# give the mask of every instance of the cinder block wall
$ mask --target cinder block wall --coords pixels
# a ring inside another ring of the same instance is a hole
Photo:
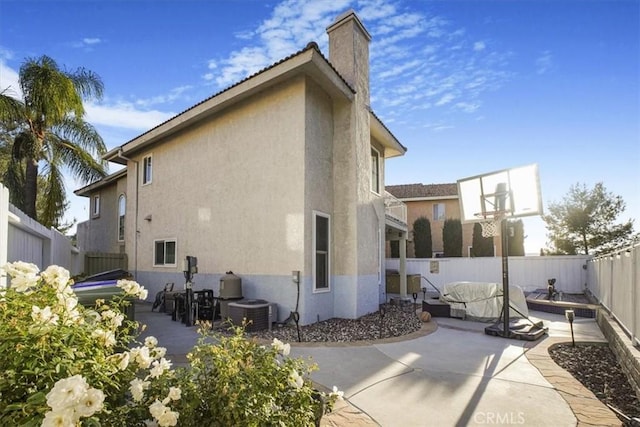
[[[597,322],[601,330],[609,343],[610,347],[616,356],[623,370],[627,376],[639,399],[640,399],[640,349],[633,346],[631,341],[616,321],[603,309],[599,309],[597,316]]]

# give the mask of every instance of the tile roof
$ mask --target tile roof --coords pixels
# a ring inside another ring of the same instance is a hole
[[[315,50],[324,60],[336,74],[347,86],[355,94],[355,90],[334,67],[322,53],[317,43],[313,41],[311,41],[302,49],[252,74],[216,93],[190,107],[170,118],[146,131],[125,143],[125,145],[147,134],[180,116],[185,113],[212,99],[253,78],[281,64],[310,50]]]
[[[418,184],[389,185],[384,187],[386,190],[398,199],[423,198],[428,198],[457,197],[458,193],[457,183],[431,184]]]

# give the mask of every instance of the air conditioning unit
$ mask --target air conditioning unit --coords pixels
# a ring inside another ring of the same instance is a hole
[[[228,304],[228,314],[229,318],[234,325],[241,326],[245,319],[247,323],[245,330],[251,332],[267,329],[271,330],[272,323],[277,321],[278,315],[277,310],[277,304],[262,300],[243,300]]]

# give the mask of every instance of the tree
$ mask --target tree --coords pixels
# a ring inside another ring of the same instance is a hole
[[[592,190],[587,188],[585,184],[576,184],[570,187],[569,191],[562,201],[550,203],[548,207],[548,215],[542,215],[549,231],[548,236],[554,249],[550,252],[565,254],[575,254],[579,251],[585,254],[598,253],[619,247],[629,240],[633,232],[633,219],[620,224],[615,223],[616,219],[625,210],[625,204],[622,198],[607,191],[602,183],[597,183]]]
[[[482,236],[482,227],[480,223],[475,223],[473,230],[471,256],[476,257],[494,257],[494,242],[493,237],[486,237]]]
[[[413,234],[415,254],[415,258],[432,258],[433,254],[432,243],[432,238],[431,227],[429,219],[423,216],[421,216],[414,221],[413,226]]]
[[[5,90],[0,93],[0,118],[7,129],[14,129],[11,164],[7,169],[14,184],[22,184],[22,189],[10,184],[11,198],[29,216],[48,226],[56,226],[63,215],[66,205],[66,198],[63,177],[63,168],[84,183],[104,177],[106,173],[106,162],[100,158],[107,151],[103,141],[93,126],[83,119],[85,113],[83,100],[102,98],[103,84],[98,75],[83,68],[70,72],[60,69],[54,60],[45,55],[35,59],[26,59],[19,71],[19,80],[24,99],[20,101],[7,95]],[[43,199],[37,204],[39,183],[45,187],[41,195]],[[45,165],[40,172],[40,162]]]
[[[444,257],[462,257],[462,225],[460,219],[446,219],[443,226],[443,243]]]
[[[524,225],[522,219],[517,220],[508,222],[508,255],[511,256],[525,256],[524,243]]]

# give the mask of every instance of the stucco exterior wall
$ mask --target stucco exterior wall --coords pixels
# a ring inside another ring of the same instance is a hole
[[[445,219],[460,219],[461,216],[459,202],[457,198],[430,200],[410,201],[405,201],[407,208],[407,222],[410,230],[412,231],[415,220],[423,215],[429,219],[431,226],[433,250],[434,253],[443,252],[444,248],[443,243],[443,234],[444,220],[434,220],[433,215],[433,206],[440,203],[445,205]],[[462,253],[463,257],[468,257],[468,247],[472,245],[473,228],[473,224],[462,224],[463,236],[463,244]],[[408,243],[407,252],[407,256],[411,258],[415,257],[414,245],[412,241]]]
[[[92,195],[87,200],[88,211],[90,219],[78,224],[78,248],[84,252],[95,252],[118,253],[125,252],[125,241],[118,241],[118,198],[123,193],[126,198],[127,188],[127,180],[126,175],[111,183],[90,194]],[[96,216],[93,215],[94,195],[100,195],[100,213]]]
[[[304,239],[307,256],[304,257],[304,270],[301,274],[303,278],[301,282],[305,297],[302,301],[301,313],[306,324],[321,319],[327,319],[334,316],[333,295],[336,286],[333,279],[337,254],[334,242],[340,237],[336,235],[333,224],[334,216],[333,160],[333,139],[334,135],[333,122],[333,100],[317,85],[312,81],[308,79],[306,83],[305,121],[304,222]],[[313,245],[313,230],[314,212],[319,212],[330,216],[331,225],[330,260],[330,285],[328,290],[313,291],[313,259],[315,252]]]
[[[188,255],[197,256],[201,274],[216,274],[231,270],[240,275],[283,276],[290,283],[291,270],[303,270],[303,235],[304,183],[302,179],[304,164],[304,78],[297,78],[244,101],[222,115],[206,120],[135,156],[135,160],[142,166],[144,156],[152,155],[153,173],[152,184],[139,186],[138,231],[137,254],[137,270],[161,273],[181,272],[181,261]],[[178,266],[173,267],[153,267],[154,240],[176,238]],[[129,179],[129,193],[135,193],[135,180]],[[130,233],[128,239],[136,238]]]

